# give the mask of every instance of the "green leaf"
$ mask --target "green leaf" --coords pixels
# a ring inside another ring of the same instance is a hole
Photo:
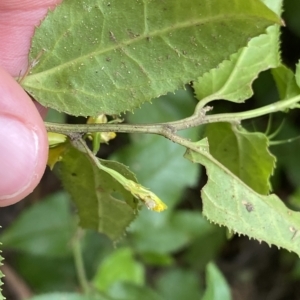
[[[214,230],[215,226],[209,223],[202,215],[199,211],[186,211],[182,210],[180,211],[176,211],[171,217],[170,222],[173,227],[179,231],[180,231],[184,232],[192,241],[193,238],[206,235]]]
[[[131,193],[124,189],[124,187],[107,173],[101,170],[91,161],[87,155],[70,146],[66,151],[60,163],[58,162],[59,174],[64,186],[71,195],[77,207],[80,220],[80,227],[93,229],[105,234],[113,240],[118,239],[125,231],[128,225],[135,219],[136,203]],[[103,165],[116,171],[135,182],[136,180],[134,176],[124,165],[116,162],[100,160]]]
[[[218,269],[216,265],[212,263],[207,264],[206,273],[206,280],[207,288],[203,297],[202,300],[220,300],[218,299],[226,300],[230,300],[232,299],[230,290],[228,285],[225,279],[222,274]]]
[[[274,79],[276,83],[277,87],[280,97],[282,100],[291,98],[296,96],[300,94],[300,89],[296,81],[295,75],[292,70],[283,65],[280,65],[280,66],[276,68],[271,70]]]
[[[166,300],[164,299],[163,299],[152,290],[150,288],[143,286],[138,286],[128,283],[116,283],[111,289],[109,293],[110,296],[115,300]]]
[[[137,220],[130,229],[133,237],[134,246],[137,251],[143,253],[161,254],[159,255],[171,253],[177,251],[181,249],[189,243],[191,239],[189,235],[183,231],[177,230],[170,222],[167,217],[159,218],[153,218],[152,225],[150,217],[145,217],[142,213]],[[141,230],[139,226],[143,226]],[[142,221],[138,219],[143,218]]]
[[[133,251],[129,248],[121,248],[113,252],[110,256],[109,256],[100,264],[97,272],[93,280],[93,284],[98,290],[103,292],[108,291],[111,286],[117,282],[130,282],[139,285],[143,285],[145,280],[145,271],[143,265],[136,261],[133,257]]]
[[[280,35],[279,25],[273,25],[267,29],[267,34],[252,38],[247,47],[240,49],[238,53],[232,55],[229,60],[222,62],[218,67],[211,70],[198,79],[194,84],[195,92],[198,99],[207,103],[213,100],[222,99],[237,102],[244,102],[244,100],[250,98],[253,94],[252,83],[261,71],[276,67],[280,64],[279,43],[279,33]],[[279,16],[281,12],[282,0],[275,0],[271,1],[263,0],[263,2]]]
[[[141,214],[131,229],[137,251],[145,254],[160,255],[166,254],[180,250],[186,247],[199,237],[212,232],[214,226],[208,223],[199,212],[192,212],[181,211],[177,212],[174,212],[159,222],[154,218],[151,225],[149,220],[142,215],[143,220],[139,221]]]
[[[163,254],[155,252],[144,252],[142,253],[141,254],[141,258],[144,264],[153,266],[154,267],[165,267],[173,265],[174,261],[174,258],[169,254]]]
[[[299,88],[300,88],[300,62],[298,62],[298,64],[296,66],[296,72],[295,74],[296,82]]]
[[[209,180],[201,192],[203,204],[203,213],[211,222],[226,226],[235,233],[247,235],[252,238],[282,247],[300,255],[300,231],[300,213],[288,209],[280,199],[275,195],[263,196],[258,194],[247,186],[238,178],[214,158],[209,152],[208,141],[205,139],[196,143],[190,143],[191,150],[187,150],[185,157],[194,162],[203,164],[206,168]]]
[[[28,300],[114,300],[109,297],[101,296],[90,296],[77,294],[65,293],[52,293],[54,294],[49,294],[41,295],[34,297]]]
[[[207,124],[205,132],[209,142],[209,147],[211,155],[215,158],[250,187],[258,193],[263,194],[268,194],[271,188],[269,181],[274,169],[276,158],[268,151],[268,138],[262,133],[258,132],[252,133],[245,130],[240,126],[233,125],[229,123],[220,123]]]
[[[172,269],[168,271],[161,275],[158,279],[156,283],[157,289],[159,294],[162,295],[163,299],[181,300],[186,299],[200,299],[201,295],[200,285],[199,281],[199,277],[197,273],[192,271],[188,271],[180,269]]]
[[[47,112],[47,114],[45,120],[47,122],[62,123],[66,123],[66,114],[58,112],[57,110],[49,109]]]
[[[71,215],[69,198],[67,194],[62,192],[48,196],[45,200],[33,205],[21,214],[8,229],[6,229],[0,237],[1,242],[8,248],[26,252],[35,255],[42,255],[55,257],[66,256],[71,252],[70,243],[76,228],[73,216]]]
[[[264,32],[266,27],[280,22],[279,18],[259,0],[245,1],[202,0],[201,3],[193,0],[159,1],[141,0],[127,1],[111,0],[107,2],[91,0],[65,0],[54,12],[50,12],[35,33],[30,53],[31,69],[27,77],[23,79],[22,84],[26,91],[43,105],[75,115],[97,115],[101,113],[116,114],[139,107],[142,103],[158,96],[182,87],[217,65],[248,42],[249,38],[256,36]]]

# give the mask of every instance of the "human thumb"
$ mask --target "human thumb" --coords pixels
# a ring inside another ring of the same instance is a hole
[[[0,206],[6,206],[14,203],[22,199],[32,192],[39,182],[44,172],[46,164],[48,152],[47,134],[41,117],[31,99],[16,81],[4,70],[0,67]]]

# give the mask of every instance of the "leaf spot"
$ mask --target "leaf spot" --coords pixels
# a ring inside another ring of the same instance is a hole
[[[253,204],[251,204],[251,203],[244,200],[243,202],[242,200],[242,203],[245,207],[246,209],[249,213],[253,211],[254,209]]]
[[[156,202],[152,199],[151,198],[147,198],[146,200],[145,198],[145,203],[146,205],[149,210],[153,210],[156,206]]]
[[[293,234],[291,240],[293,240],[297,238],[298,236],[299,238],[299,230],[295,229],[296,228],[292,226],[290,227],[289,228],[290,232],[294,233]]]
[[[111,31],[109,31],[109,35],[111,40],[114,42],[116,42],[116,38],[113,32]]]

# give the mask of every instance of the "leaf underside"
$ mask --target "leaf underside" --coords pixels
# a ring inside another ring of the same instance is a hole
[[[252,84],[257,77],[259,73],[265,70],[279,66],[281,60],[279,46],[279,38],[280,30],[279,25],[273,25],[267,29],[267,33],[263,35],[253,38],[246,47],[241,49],[236,53],[231,56],[229,60],[222,62],[218,67],[211,70],[198,79],[193,85],[195,90],[196,95],[199,100],[205,99],[206,102],[221,99],[236,102],[243,102],[253,95]],[[270,2],[267,0],[261,0],[264,2],[275,12],[280,16],[281,12],[282,0],[274,0]]]
[[[61,162],[58,163],[59,175],[65,188],[70,194],[77,208],[81,227],[93,229],[105,234],[113,240],[119,239],[129,225],[134,219],[136,215],[137,206],[136,202],[131,193],[125,190],[122,185],[105,172],[101,170],[89,160],[85,154],[70,146],[65,152]],[[102,164],[120,173],[127,178],[136,181],[134,175],[123,165],[119,163],[111,161],[105,161],[101,160]]]
[[[207,139],[205,139],[196,143],[192,143],[193,150],[187,150],[185,157],[195,163],[200,163],[206,167],[208,177],[208,181],[201,193],[203,204],[203,213],[211,222],[228,227],[230,231],[239,234],[247,235],[251,238],[281,247],[294,252],[300,255],[300,213],[288,209],[276,195],[263,196],[256,193],[210,155]]]
[[[280,97],[282,100],[291,98],[296,96],[300,94],[300,88],[297,84],[296,77],[293,71],[283,65],[280,65],[280,66],[276,68],[271,71],[277,87]]]
[[[28,93],[45,106],[74,115],[97,115],[101,113],[116,114],[139,107],[142,103],[158,96],[182,87],[216,66],[247,43],[249,39],[264,32],[267,26],[280,22],[279,18],[258,0],[244,1],[203,0],[199,1],[189,0],[164,1],[156,0],[143,0],[126,1],[112,0],[108,2],[97,0],[65,0],[54,12],[50,12],[35,33],[33,40],[29,58],[32,65],[29,75],[23,79],[22,85]]]
[[[248,132],[240,127],[229,123],[219,122],[221,123],[213,123],[206,126],[205,135],[208,139],[210,148],[211,155],[215,158],[250,187],[258,193],[265,195],[269,193],[271,187],[269,181],[274,169],[276,158],[268,151],[268,139],[263,133],[257,132]]]

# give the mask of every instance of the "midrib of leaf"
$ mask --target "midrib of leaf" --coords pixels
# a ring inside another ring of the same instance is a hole
[[[237,153],[238,156],[239,166],[243,165],[242,164],[243,160],[241,155],[242,151],[238,151],[238,155]],[[240,141],[239,136],[235,134],[236,135],[234,135],[237,142],[238,148],[239,150],[242,149]],[[238,169],[239,173],[240,178],[242,175],[241,169],[240,167]]]
[[[104,212],[102,203],[101,199],[99,199],[100,196],[96,189],[97,184],[97,180],[99,182],[97,169],[93,166],[92,168],[93,172],[93,177],[94,185],[95,189],[94,189],[96,200],[97,198],[98,208],[98,213],[97,211],[98,216],[99,216],[103,216]],[[104,225],[103,227],[104,221],[103,223],[104,218],[103,217],[101,218],[99,217],[98,220],[98,229],[99,231],[104,230]],[[105,193],[105,197],[109,197],[109,193]]]
[[[74,63],[78,64],[93,56],[101,55],[116,50],[120,50],[132,60],[134,59],[126,53],[123,48],[124,46],[128,46],[148,38],[158,37],[162,36],[167,33],[170,33],[179,29],[188,28],[192,26],[197,26],[205,24],[214,22],[216,23],[228,20],[249,20],[253,19],[248,16],[250,15],[245,15],[241,14],[237,16],[236,14],[229,15],[227,14],[225,15],[221,14],[216,16],[212,16],[199,20],[194,21],[190,20],[187,22],[182,22],[175,25],[170,26],[160,30],[155,30],[150,33],[145,33],[131,39],[117,43],[115,46],[111,46],[106,48],[102,48],[98,51],[93,51],[81,56],[77,58],[53,67],[44,71],[36,73],[32,75],[28,75],[27,77],[35,78],[36,76],[47,75],[58,70],[70,67]],[[64,37],[63,33],[60,38],[55,42],[59,45],[59,41]],[[51,58],[50,54],[43,62],[43,63],[47,62],[48,58]],[[165,43],[174,50],[170,44],[169,44],[162,38]],[[50,52],[54,52],[56,47],[53,47]],[[178,55],[184,56],[184,53],[179,53]],[[137,62],[139,65],[141,68],[141,63]],[[188,60],[190,57],[185,56]],[[69,27],[69,29],[73,27]]]
[[[247,57],[248,50],[247,47],[243,47],[245,48],[241,49],[237,59],[234,65],[234,67],[232,71],[228,77],[225,84],[221,86],[223,87],[217,91],[210,96],[205,97],[205,99],[207,102],[211,99],[213,100],[217,99],[216,95],[220,95],[220,99],[222,99],[224,92],[226,95],[227,88],[231,86],[232,82],[233,82],[237,79],[235,79],[236,74],[238,74],[239,70],[239,65],[244,62],[243,61],[244,57]],[[275,35],[271,35],[272,39],[275,40],[276,38],[276,36]],[[268,28],[268,29],[275,26],[277,27],[279,25],[274,25]],[[235,53],[230,57],[235,57],[236,55],[236,53]],[[228,59],[231,60],[231,59],[232,58]],[[253,80],[255,79],[254,77]]]
[[[241,151],[239,151],[237,152],[238,160],[238,165],[241,166],[243,159],[241,157]],[[239,149],[241,149],[240,142],[240,141],[237,135],[234,135],[236,142],[238,150]],[[240,177],[242,177],[241,172],[241,168],[238,168],[238,173]],[[240,180],[240,178],[233,173],[232,173],[234,176]],[[228,174],[231,173],[227,168],[225,169],[229,171]],[[221,163],[219,164],[224,167]],[[215,161],[219,162],[218,160]],[[245,184],[244,181],[243,183]],[[221,148],[221,145],[220,146]]]
[[[100,232],[105,231],[105,225],[104,227],[105,222],[105,218],[110,219],[108,214],[105,217],[104,212],[103,206],[104,204],[102,200],[101,202],[101,195],[97,192],[96,188],[97,184],[100,180],[99,179],[99,173],[97,168],[93,166],[92,168],[93,172],[93,178],[95,190],[95,196],[97,200],[98,205],[98,209],[97,213],[99,217],[98,220],[98,229]],[[107,198],[111,199],[110,193],[106,192],[104,193],[103,194],[103,198]],[[117,199],[112,199],[115,201],[120,201]]]
[[[226,82],[222,87],[217,93],[222,95],[223,92],[226,91],[227,87],[230,86],[230,85],[234,79],[235,75],[238,71],[238,67],[240,62],[243,60],[244,56],[247,51],[247,48],[244,48],[241,52],[239,56],[239,57],[236,62],[235,67],[228,78]],[[215,98],[215,94],[214,93],[211,97],[212,98]],[[206,98],[209,99],[210,97],[208,97]]]

